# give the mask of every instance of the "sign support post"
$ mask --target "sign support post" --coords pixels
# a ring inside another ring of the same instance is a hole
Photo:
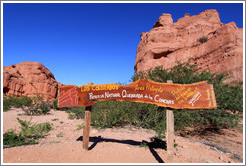
[[[168,153],[171,153],[171,155],[174,151],[174,119],[173,110],[169,109],[167,109],[166,114],[166,131],[167,137],[166,135],[167,141],[167,149]],[[173,81],[172,80],[168,80],[167,83],[173,83]]]
[[[90,131],[91,115],[91,106],[87,107],[86,106],[85,115],[84,123],[83,136],[83,148],[87,150],[88,150],[89,139]]]

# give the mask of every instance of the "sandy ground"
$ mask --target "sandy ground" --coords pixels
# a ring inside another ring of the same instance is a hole
[[[87,151],[82,148],[82,138],[83,130],[77,130],[77,125],[83,123],[83,120],[69,120],[66,112],[62,111],[56,111],[52,110],[49,115],[37,116],[25,116],[21,109],[13,109],[3,113],[3,132],[5,132],[9,129],[14,129],[18,130],[20,126],[16,118],[18,117],[23,120],[29,120],[32,118],[32,123],[39,123],[48,122],[52,123],[52,130],[46,134],[45,138],[39,139],[39,144],[9,148],[4,148],[3,153],[3,163],[87,163],[238,163],[243,162],[243,134],[235,129],[223,130],[218,134],[215,133],[208,136],[181,137],[176,135],[175,139],[176,145],[174,154],[171,154],[165,150],[158,147],[141,147],[140,145],[142,141],[151,142],[156,134],[154,131],[128,126],[122,128],[104,129],[97,129],[91,128],[90,137],[89,150]]]

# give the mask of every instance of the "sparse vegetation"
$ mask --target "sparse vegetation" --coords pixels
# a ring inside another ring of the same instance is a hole
[[[37,115],[46,114],[50,111],[51,107],[52,106],[48,103],[50,102],[43,101],[43,95],[37,94],[35,94],[37,95],[32,98],[32,102],[31,106],[25,109],[24,110],[26,115]]]
[[[51,124],[46,122],[47,123],[33,124],[32,125],[31,120],[29,121],[24,121],[18,118],[17,119],[21,126],[20,129],[22,129],[18,132],[17,132],[13,130],[12,129],[3,134],[3,141],[4,147],[12,147],[16,146],[29,145],[38,144],[37,139],[39,138],[43,138],[45,133],[46,133],[51,130]]]
[[[148,143],[146,142],[141,142],[140,147],[148,148]]]
[[[4,97],[3,100],[3,111],[5,112],[11,109],[11,103],[9,99],[8,101],[8,99]]]
[[[78,123],[77,128],[76,130],[80,130],[84,128],[84,124],[79,124]]]
[[[51,107],[48,101],[43,101],[43,96],[36,94],[37,95],[32,98],[25,96],[20,97],[12,96],[11,96],[4,98],[3,103],[4,107],[3,108],[4,111],[8,111],[11,107],[16,108],[22,108],[25,112],[26,115],[37,115],[46,114],[50,111]]]
[[[55,118],[53,119],[50,120],[52,121],[56,121],[60,119]]]
[[[201,43],[204,43],[208,41],[208,38],[205,36],[202,37],[197,40],[197,41]]]
[[[186,13],[185,16],[190,16],[190,13]]]
[[[28,140],[24,137],[14,132],[14,130],[11,130],[7,131],[7,132],[3,134],[3,145],[4,143],[3,147],[6,148],[8,148],[17,146],[28,145],[38,144],[39,143],[34,140],[35,139],[30,139]]]
[[[68,108],[65,110],[68,114],[68,119],[83,119],[84,118],[84,114],[85,108],[83,107],[70,107],[72,108]]]
[[[57,107],[58,103],[58,99],[55,99],[54,101],[53,99],[53,103],[52,107],[54,110],[58,110],[58,105]]]
[[[32,103],[32,99],[26,96],[18,97],[13,95],[13,96],[4,97],[3,102],[3,111],[9,111],[7,110],[11,109],[11,107],[17,108],[30,107]]]
[[[74,113],[69,112],[68,115],[68,119],[75,119],[76,118]]]
[[[58,138],[63,137],[63,135],[61,131],[60,133],[55,136]]]

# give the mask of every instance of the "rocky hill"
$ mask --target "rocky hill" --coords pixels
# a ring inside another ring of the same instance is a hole
[[[4,66],[3,67],[3,91],[4,95],[10,95],[23,96],[23,95],[31,97],[35,95],[35,93],[39,93],[40,95],[44,95],[44,99],[46,100],[50,100],[55,99],[57,95],[58,85],[59,84],[55,79],[54,75],[44,66],[40,63],[36,62],[23,62],[18,64],[9,66],[8,67]]]
[[[191,16],[187,14],[182,18],[178,19],[174,24],[171,14],[162,14],[154,26],[153,29],[145,33],[141,33],[141,40],[137,48],[137,53],[134,68],[136,72],[144,71],[150,68],[162,65],[166,69],[171,68],[176,65],[179,61],[182,63],[186,62],[190,59],[192,64],[197,64],[200,71],[207,70],[211,70],[211,72],[222,73],[227,73],[238,80],[243,81],[243,29],[238,27],[233,21],[227,24],[220,23],[219,13],[215,10],[207,10],[197,15]]]

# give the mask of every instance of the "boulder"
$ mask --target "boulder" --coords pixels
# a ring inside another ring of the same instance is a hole
[[[26,96],[31,97],[35,96],[37,93],[44,96],[44,100],[52,100],[56,98],[57,94],[58,87],[58,83],[55,79],[54,75],[44,66],[40,63],[36,62],[23,62],[15,65],[11,65],[7,67],[5,65],[3,68],[3,92],[5,96],[10,95],[21,96],[25,95]]]
[[[162,14],[156,23],[153,29],[145,33],[141,33],[141,40],[137,48],[136,58],[134,68],[136,73],[141,71],[145,71],[156,66],[163,66],[164,69],[168,69],[173,67],[178,64],[178,62],[184,63],[190,60],[192,64],[197,64],[199,71],[209,70],[213,73],[227,73],[235,79],[243,82],[243,29],[237,27],[235,23],[233,22],[226,24],[221,23],[218,11],[211,9],[213,10],[207,10],[197,15],[191,16],[187,14],[182,18],[178,19],[177,22],[173,23],[172,18],[170,14]]]

